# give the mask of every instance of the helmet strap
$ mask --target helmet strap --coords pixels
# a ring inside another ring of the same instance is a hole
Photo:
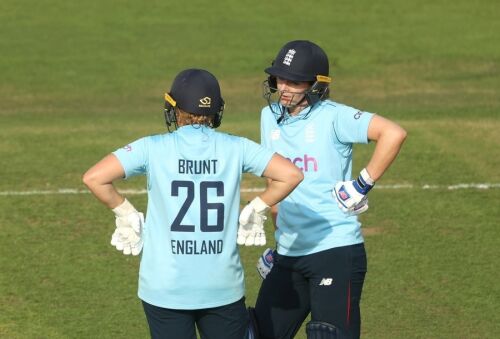
[[[171,106],[172,107],[166,108],[164,110],[164,116],[168,131],[171,132],[177,129],[178,128],[177,119],[176,108]]]

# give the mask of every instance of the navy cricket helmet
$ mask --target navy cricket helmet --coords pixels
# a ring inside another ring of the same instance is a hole
[[[321,47],[310,41],[306,40],[295,40],[287,43],[281,48],[271,66],[264,70],[269,75],[266,81],[263,82],[264,96],[272,112],[278,116],[277,120],[279,124],[285,120],[287,108],[278,104],[279,100],[273,101],[272,97],[277,91],[277,78],[281,78],[286,80],[300,82],[309,82],[311,85],[309,89],[304,92],[304,99],[310,107],[309,113],[315,104],[329,97],[329,89],[328,87],[331,82],[329,75],[329,62],[326,54]],[[302,117],[307,118],[308,114]]]
[[[271,67],[266,68],[265,72],[272,76],[294,81],[309,81],[313,82],[317,80],[318,75],[329,77],[329,62],[326,54],[321,47],[310,41],[304,40],[296,40],[289,42],[282,47],[276,57]]]
[[[183,111],[194,115],[209,116],[214,116],[213,128],[220,126],[225,103],[223,99],[218,81],[213,74],[205,70],[199,69],[186,69],[178,74],[174,80],[169,93],[165,93],[165,113],[166,121],[168,126],[176,122],[175,109],[177,107]]]

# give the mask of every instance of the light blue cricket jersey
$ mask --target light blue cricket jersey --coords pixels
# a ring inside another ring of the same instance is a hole
[[[294,191],[279,204],[275,236],[278,246],[278,253],[291,256],[301,256],[336,247],[346,246],[363,242],[360,224],[355,216],[347,216],[339,209],[336,201],[332,194],[332,189],[337,181],[351,180],[352,158],[352,143],[368,143],[367,130],[373,114],[355,109],[329,100],[318,103],[309,113],[309,107],[294,117],[289,116],[282,125],[277,125],[276,118],[268,106],[263,109],[261,115],[261,143],[292,161],[304,174],[304,179]]]
[[[251,172],[260,177],[274,153],[247,139],[218,132],[206,127],[196,126],[184,126],[174,132],[142,138],[114,152],[124,169],[127,178],[137,175],[147,175],[148,202],[144,235],[144,242],[139,275],[139,298],[152,305],[174,309],[200,309],[221,306],[237,301],[244,296],[244,275],[236,242],[240,199],[240,180],[243,172]]]

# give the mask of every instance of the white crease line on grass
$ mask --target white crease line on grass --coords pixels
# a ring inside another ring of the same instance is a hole
[[[426,190],[445,189],[449,190],[470,189],[477,189],[481,190],[496,189],[500,188],[500,183],[459,183],[461,184],[449,185],[429,185],[427,184],[419,186],[410,184],[379,185],[377,185],[373,188],[378,189],[419,189]],[[79,189],[61,188],[63,189],[49,190],[37,190],[15,191],[0,191],[0,196],[20,196],[43,195],[64,195],[89,194],[89,190]],[[120,193],[134,195],[146,194],[148,190],[142,189],[125,189],[120,191]],[[262,192],[265,188],[243,188],[239,191],[243,193]]]

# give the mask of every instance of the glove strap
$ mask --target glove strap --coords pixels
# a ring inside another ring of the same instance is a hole
[[[112,209],[113,212],[115,213],[116,217],[123,217],[133,213],[137,212],[137,211],[133,205],[125,198],[125,200],[118,206]]]
[[[373,187],[375,183],[373,179],[370,176],[365,167],[360,173],[360,174],[353,184],[354,188],[360,193],[364,195],[366,195]]]

